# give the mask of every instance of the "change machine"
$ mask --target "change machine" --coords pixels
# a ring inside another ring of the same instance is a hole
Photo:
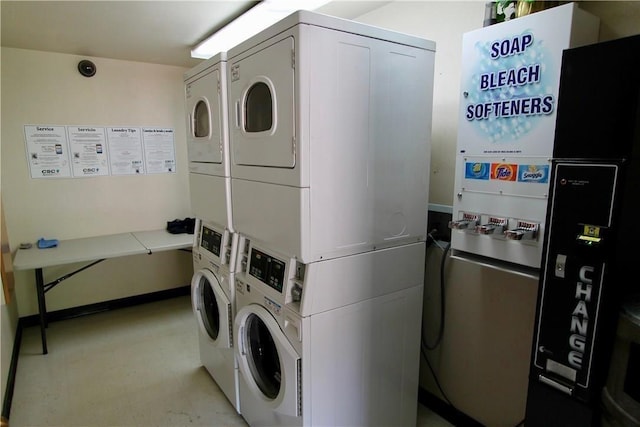
[[[640,235],[637,215],[640,180],[640,54],[640,35],[566,50],[563,56],[551,176],[550,197],[533,341],[525,423],[527,427],[575,427],[599,426],[602,418],[601,397],[608,371],[620,305],[640,291],[637,272]],[[621,384],[622,392],[640,408],[640,351],[635,350],[628,360],[626,379]],[[615,422],[611,425],[639,425]]]
[[[580,9],[574,2],[564,5],[470,32],[463,35],[463,57],[454,198],[453,203],[451,247],[454,257],[485,262],[518,271],[537,272],[540,267],[545,216],[549,190],[550,161],[552,156],[561,61],[563,49],[597,42],[599,19]]]

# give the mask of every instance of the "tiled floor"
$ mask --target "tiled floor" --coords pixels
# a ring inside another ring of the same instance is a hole
[[[57,426],[63,427],[166,426],[247,426],[242,417],[238,415],[199,361],[197,333],[189,298],[185,296],[163,301],[62,321],[50,323],[47,333],[49,353],[42,356],[39,327],[28,327],[24,331],[9,422],[11,427]],[[418,426],[447,427],[451,425],[419,404]]]

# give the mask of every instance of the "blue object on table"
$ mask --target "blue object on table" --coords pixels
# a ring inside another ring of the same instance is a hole
[[[55,247],[59,244],[57,239],[48,239],[40,238],[37,242],[38,248],[42,249]]]

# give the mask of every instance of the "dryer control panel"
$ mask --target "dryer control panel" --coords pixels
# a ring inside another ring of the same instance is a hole
[[[235,264],[236,247],[238,243],[238,235],[232,232],[228,229],[216,224],[204,221],[200,219],[196,219],[196,224],[194,232],[196,233],[194,248],[200,255],[209,259],[211,264],[226,268],[231,272],[235,272]]]

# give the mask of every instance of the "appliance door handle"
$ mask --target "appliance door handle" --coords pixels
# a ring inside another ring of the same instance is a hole
[[[245,346],[244,327],[245,326],[240,326],[238,340],[240,353],[243,357],[244,356],[246,355]]]
[[[236,100],[235,105],[235,127],[238,128],[240,127],[240,100]]]

